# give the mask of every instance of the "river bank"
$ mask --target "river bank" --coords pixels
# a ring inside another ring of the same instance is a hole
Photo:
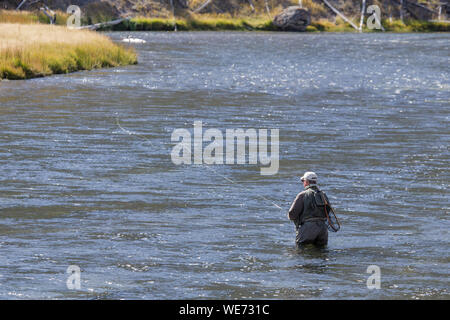
[[[8,79],[12,80],[33,78],[98,68],[112,67],[137,63],[137,55],[133,49],[116,44],[106,36],[99,33],[85,30],[71,30],[65,27],[35,23],[35,24],[0,23],[0,79]]]
[[[112,27],[106,28],[103,30],[118,31],[222,31],[280,31],[273,23],[271,18],[257,16],[253,17],[233,18],[222,16],[211,16],[203,15],[199,16],[179,19],[138,17],[127,20]],[[450,32],[450,24],[443,22],[434,22],[414,20],[388,20],[382,20],[383,26],[387,32]],[[338,17],[334,23],[325,19],[314,21],[307,27],[306,32],[360,32]],[[372,30],[363,25],[363,32],[374,32],[382,30]]]
[[[2,10],[0,14],[0,79],[26,79],[50,75],[97,68],[112,67],[137,63],[137,57],[133,49],[116,44],[100,33],[84,30],[69,30],[64,26],[67,15],[61,12],[57,14],[56,25],[48,25],[47,17],[38,12],[18,12]],[[185,18],[160,18],[138,17],[126,20],[119,24],[101,29],[105,31],[255,31],[278,31],[270,18],[262,16],[235,18],[225,15],[196,15]],[[412,20],[390,20],[383,20],[382,24],[387,32],[450,32],[450,23]],[[334,22],[324,19],[314,21],[307,27],[306,32],[359,32],[341,19],[337,17]],[[379,30],[369,30],[363,26],[363,32],[375,32]]]
[[[246,15],[233,17],[227,14],[192,14],[188,16],[172,18],[168,17],[151,17],[139,16],[126,20],[119,24],[100,29],[104,31],[183,31],[279,31],[273,24],[271,18],[264,14],[250,15]],[[408,19],[402,21],[399,19],[382,19],[382,24],[386,32],[397,32],[401,33],[416,32],[450,32],[450,23],[442,22],[436,22]],[[338,16],[334,22],[324,18],[313,19],[310,25],[307,27],[306,32],[359,32]],[[5,10],[0,10],[0,23],[49,23],[49,19],[44,14],[27,11],[18,12]],[[56,25],[65,25],[68,14],[58,11]],[[365,24],[363,26],[363,32],[376,32],[381,30],[372,30],[367,28]],[[317,8],[311,8],[312,16],[321,16],[316,12]],[[352,18],[353,22],[359,25],[358,19]],[[95,20],[95,22],[103,22],[100,20]]]

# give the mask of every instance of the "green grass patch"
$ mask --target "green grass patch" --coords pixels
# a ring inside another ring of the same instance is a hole
[[[316,21],[311,22],[310,26],[308,26],[306,31],[315,32],[319,31],[322,32],[359,32],[355,29],[349,24],[344,21],[340,18],[336,18],[336,23],[334,23],[325,19],[323,19]]]
[[[105,47],[94,44],[78,46],[74,46],[66,44],[60,45],[55,49],[54,44],[47,44],[45,45],[38,45],[22,50],[18,49],[6,50],[2,51],[0,57],[0,79],[26,79],[40,77],[55,74],[63,74],[83,70],[91,70],[97,68],[115,67],[122,65],[136,64],[137,60],[133,50],[127,49],[119,46],[109,47]]]
[[[252,31],[272,31],[276,30],[270,19],[252,18],[236,18],[238,19],[218,17],[220,18],[208,17],[193,17],[182,19],[152,18],[138,17],[123,22],[117,25],[112,27],[112,30],[121,31],[173,31],[176,23],[177,30],[182,31]]]

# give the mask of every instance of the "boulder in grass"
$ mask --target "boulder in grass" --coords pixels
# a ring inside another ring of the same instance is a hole
[[[310,24],[311,21],[310,12],[298,6],[290,6],[284,10],[273,19],[273,24],[278,28],[284,31],[306,31],[306,27]]]

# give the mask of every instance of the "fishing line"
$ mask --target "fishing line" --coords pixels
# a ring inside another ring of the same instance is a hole
[[[151,140],[135,132],[130,131],[122,127],[119,122],[119,118],[117,116],[116,119],[116,123],[117,125],[121,130],[129,135],[134,135],[151,143],[152,144]]]
[[[119,118],[120,117],[116,117],[116,123],[117,125],[121,130],[129,135],[133,135],[151,143],[152,143],[151,140],[142,135],[124,128],[120,125]],[[221,174],[209,166],[201,164],[200,165],[208,169],[213,172],[217,175],[221,177],[225,180],[246,190],[247,191],[252,191],[249,189],[244,187],[238,183],[227,177]],[[284,209],[274,202],[261,195],[256,196],[266,201],[271,203],[272,205],[281,210],[283,210]]]
[[[237,185],[244,189],[248,191],[252,191],[251,190],[242,186],[234,181],[223,175],[219,173],[215,170],[208,166],[203,165],[203,166],[212,171],[226,180],[232,183],[233,184]],[[283,208],[282,208],[278,205],[272,201],[263,196],[259,195],[256,195],[259,197],[269,202],[276,207],[281,210],[283,210]]]

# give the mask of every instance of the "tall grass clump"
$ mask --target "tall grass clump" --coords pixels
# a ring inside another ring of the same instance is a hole
[[[0,10],[0,23],[9,23],[26,24],[39,23],[39,19],[38,15],[31,12],[25,11]]]
[[[428,21],[411,20],[406,22],[409,28],[414,32],[450,32],[450,24],[445,22],[429,21]]]
[[[310,26],[307,27],[307,31],[311,31],[312,32],[316,31],[327,32],[358,32],[352,26],[339,17],[337,17],[336,22],[332,22],[328,20],[324,19],[321,19],[317,21],[312,21],[310,25]]]
[[[30,24],[40,23],[49,24],[50,20],[42,11],[34,12],[30,11],[0,10],[0,23]],[[56,11],[56,25],[65,25],[69,15],[67,13],[60,11]]]
[[[403,21],[399,20],[391,20],[387,19],[382,21],[382,25],[383,25],[386,31],[391,32],[403,33],[410,32],[450,32],[450,24],[445,22],[433,21],[408,20]]]
[[[54,26],[38,24],[27,25],[17,24],[8,24],[2,23],[0,27],[0,79],[24,79],[71,72],[82,70],[90,70],[96,68],[112,67],[137,63],[137,58],[135,50],[115,44],[107,37],[95,32],[84,30],[71,30],[61,26]]]

